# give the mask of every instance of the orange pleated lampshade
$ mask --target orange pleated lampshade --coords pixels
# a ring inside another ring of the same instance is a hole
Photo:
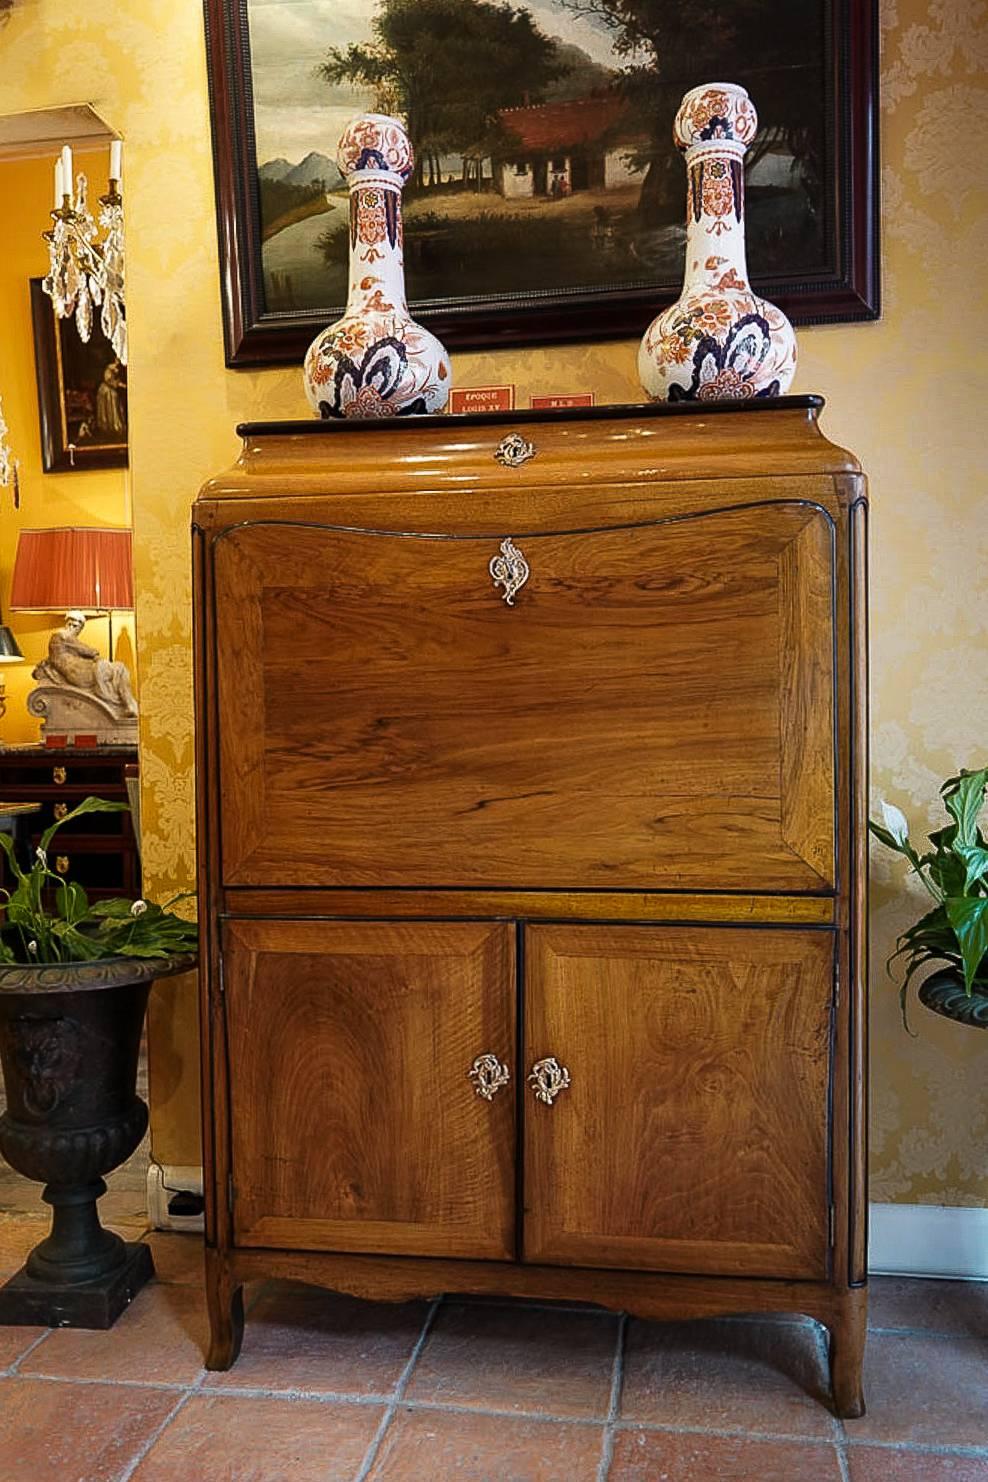
[[[19,536],[12,581],[9,605],[12,610],[61,611],[76,609],[89,612],[133,608],[132,533],[130,529],[62,527],[22,531]]]

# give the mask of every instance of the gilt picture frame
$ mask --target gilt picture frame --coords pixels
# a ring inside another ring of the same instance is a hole
[[[82,342],[73,318],[58,319],[40,278],[31,278],[30,290],[43,471],[63,473],[128,466],[127,367],[121,366],[110,343],[102,333],[98,313],[95,317],[89,342]]]
[[[698,82],[726,77],[747,87],[760,114],[760,130],[748,159],[748,246],[752,283],[799,324],[873,320],[879,316],[877,0],[796,0],[782,13],[773,0],[736,0],[730,26],[710,27],[715,0],[693,0],[678,13],[670,0],[519,0],[510,7],[467,0],[267,0],[204,0],[226,360],[232,368],[298,362],[317,331],[339,316],[346,298],[347,190],[335,164],[336,142],[348,117],[367,108],[398,113],[410,129],[419,165],[406,195],[406,275],[411,312],[454,350],[635,336],[680,292],[686,172],[670,138],[678,96]],[[429,53],[436,88],[423,107],[408,78],[409,57]],[[497,12],[514,14],[515,32],[500,37]],[[655,58],[661,40],[668,65],[660,73]],[[436,27],[437,45],[428,53],[429,25]]]

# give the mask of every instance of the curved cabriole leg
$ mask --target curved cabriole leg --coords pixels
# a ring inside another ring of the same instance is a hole
[[[223,1260],[217,1253],[207,1251],[206,1272],[206,1290],[210,1327],[210,1339],[206,1362],[207,1369],[217,1371],[229,1370],[240,1353],[244,1330],[243,1288],[241,1283],[233,1283]]]
[[[830,1373],[835,1413],[841,1419],[857,1419],[865,1414],[862,1380],[863,1359],[867,1329],[867,1291],[863,1288],[849,1293],[840,1315],[833,1318],[830,1327]]]

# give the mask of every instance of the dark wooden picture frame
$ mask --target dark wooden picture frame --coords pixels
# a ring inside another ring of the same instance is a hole
[[[43,469],[47,472],[74,472],[128,466],[126,373],[116,360],[115,353],[103,334],[97,311],[89,343],[82,343],[73,319],[58,320],[39,278],[31,278],[30,288]],[[118,431],[106,432],[99,427],[100,387],[110,366],[116,366],[105,394],[118,419],[122,405],[124,427],[122,437]],[[119,384],[122,371],[125,384]]]
[[[824,270],[760,276],[753,262],[753,284],[799,324],[874,320],[880,314],[878,164],[878,41],[877,0],[820,0],[827,54],[821,57],[820,83],[825,99],[825,141],[820,202],[828,260]],[[342,303],[269,311],[265,291],[248,0],[204,0],[226,356],[230,368],[299,362],[315,333],[340,314]],[[680,277],[663,281],[614,282],[557,291],[412,301],[414,315],[454,349],[463,349],[639,336],[658,309],[678,296]],[[744,83],[748,70],[740,57],[735,79]]]

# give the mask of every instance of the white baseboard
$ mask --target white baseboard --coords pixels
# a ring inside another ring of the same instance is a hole
[[[200,1232],[204,1230],[204,1215],[178,1215],[169,1212],[169,1203],[176,1193],[203,1194],[203,1171],[201,1166],[160,1165],[152,1160],[149,1164],[147,1175],[147,1202],[149,1223],[152,1229],[177,1231]]]
[[[988,1208],[872,1203],[870,1207],[869,1270],[871,1274],[883,1274],[979,1280],[988,1280]]]

